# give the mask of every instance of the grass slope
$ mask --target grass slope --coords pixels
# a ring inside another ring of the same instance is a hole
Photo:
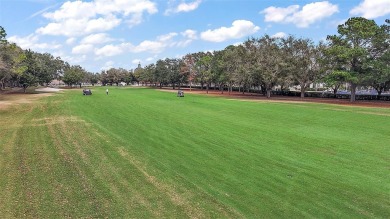
[[[390,180],[389,176],[390,148],[390,110],[386,109],[344,107],[324,104],[295,104],[247,102],[195,95],[177,98],[175,94],[146,89],[111,88],[108,97],[103,88],[93,88],[93,96],[82,96],[80,91],[68,91],[28,104],[19,105],[0,112],[0,215],[7,217],[144,217],[151,218],[170,217],[226,217],[230,218],[251,217],[305,217],[390,218]]]

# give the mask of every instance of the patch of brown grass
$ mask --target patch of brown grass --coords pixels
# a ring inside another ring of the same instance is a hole
[[[40,93],[38,94],[0,94],[0,110],[8,109],[10,107],[16,105],[31,103],[43,97],[51,96],[55,94],[51,93]]]

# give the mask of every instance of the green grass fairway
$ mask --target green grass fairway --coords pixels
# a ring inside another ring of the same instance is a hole
[[[110,95],[105,95],[105,88],[92,88],[93,96],[83,96],[81,90],[70,90],[37,100],[31,103],[21,103],[0,110],[0,218],[104,218],[314,218],[390,218],[390,109],[362,108],[322,104],[251,102],[199,95],[187,95],[180,99],[173,93],[141,88],[110,88]]]

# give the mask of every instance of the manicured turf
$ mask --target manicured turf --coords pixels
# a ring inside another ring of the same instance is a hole
[[[196,217],[263,218],[287,217],[380,218],[390,218],[390,109],[342,107],[334,105],[248,102],[196,95],[187,95],[180,99],[173,93],[137,88],[111,88],[108,97],[103,88],[92,88],[93,96],[82,96],[80,90],[68,91],[33,102],[14,106],[0,110],[0,215],[7,217],[32,217],[36,218],[79,217],[170,218]]]

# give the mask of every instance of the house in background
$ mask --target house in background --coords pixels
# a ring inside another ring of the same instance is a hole
[[[55,80],[52,80],[49,84],[50,87],[56,87],[65,86],[65,83],[61,80],[53,79]]]

